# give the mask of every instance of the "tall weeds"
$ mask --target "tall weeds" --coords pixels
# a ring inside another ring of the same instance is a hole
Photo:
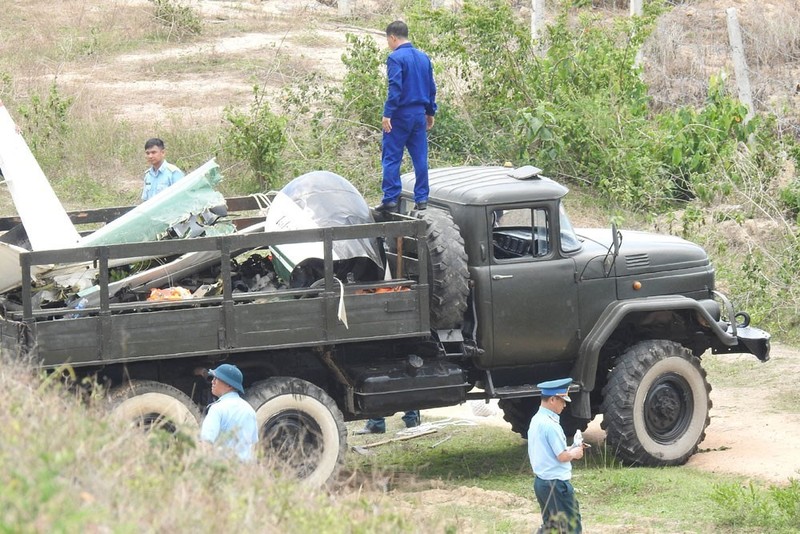
[[[31,368],[5,354],[0,365],[0,388],[5,392],[0,421],[4,432],[0,450],[0,532],[217,532],[221,529],[234,531],[319,533],[396,531],[408,529],[410,522],[393,510],[383,510],[381,505],[368,505],[359,496],[311,491],[279,478],[266,466],[241,464],[211,457],[205,450],[157,431],[149,434],[113,423],[106,415],[102,391],[81,387],[65,388],[60,380],[42,380]]]

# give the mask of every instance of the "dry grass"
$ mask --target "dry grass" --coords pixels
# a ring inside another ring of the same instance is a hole
[[[193,447],[193,438],[176,439],[157,433],[146,435],[137,429],[117,425],[106,418],[101,397],[86,404],[74,393],[63,388],[58,381],[37,378],[28,366],[4,357],[0,369],[0,387],[5,393],[4,408],[0,414],[0,424],[5,430],[0,446],[0,506],[0,532],[218,532],[220,528],[233,531],[260,532],[367,532],[412,530],[406,515],[393,510],[388,500],[377,497],[368,502],[355,491],[332,493],[311,491],[275,477],[272,470],[262,465],[245,465],[211,456],[205,449]]]
[[[678,5],[660,18],[655,31],[644,47],[644,67],[645,77],[657,107],[672,107],[682,105],[701,105],[706,96],[710,77],[724,70],[730,74],[730,88],[735,91],[727,29],[726,10],[729,4],[714,0]],[[738,19],[741,24],[748,66],[751,72],[750,83],[756,106],[759,111],[775,112],[773,101],[783,102],[794,96],[797,82],[800,78],[800,5],[790,0],[783,0],[766,3],[749,1],[737,6]]]

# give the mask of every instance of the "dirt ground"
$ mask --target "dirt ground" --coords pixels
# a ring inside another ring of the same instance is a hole
[[[741,475],[776,484],[785,484],[789,478],[800,478],[800,412],[788,413],[769,408],[781,395],[781,390],[788,394],[793,385],[786,383],[776,383],[771,390],[764,390],[760,384],[755,387],[733,387],[716,385],[711,377],[712,397],[711,421],[699,451],[688,462],[687,466],[710,472]],[[458,406],[422,411],[423,420],[447,417],[472,420],[482,424],[495,425],[510,428],[495,402],[485,405],[475,400]],[[762,365],[779,367],[783,376],[797,376],[800,369],[800,351],[786,346],[773,346],[771,361]],[[606,434],[600,427],[601,415],[590,424],[584,435],[586,441],[596,446],[602,445]],[[755,357],[733,356],[746,364]]]

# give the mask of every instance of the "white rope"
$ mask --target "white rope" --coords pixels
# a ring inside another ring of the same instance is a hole
[[[266,213],[269,209],[271,205],[271,201],[268,194],[262,193],[256,193],[248,195],[254,198],[258,206],[259,211],[262,215],[266,215]]]
[[[424,423],[416,427],[408,428],[396,432],[396,436],[405,436],[414,435],[441,429],[451,426],[478,426],[478,423],[465,419],[458,419],[449,418],[438,421]]]

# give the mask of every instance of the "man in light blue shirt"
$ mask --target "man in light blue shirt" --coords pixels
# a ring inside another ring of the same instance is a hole
[[[541,383],[537,385],[541,391],[541,401],[539,410],[532,418],[528,433],[528,450],[530,462],[535,475],[534,484],[534,491],[542,511],[543,525],[539,532],[552,532],[580,534],[582,530],[579,506],[570,481],[572,470],[571,461],[583,458],[583,444],[567,448],[565,435],[560,423],[560,414],[571,400],[568,395],[568,388],[572,381],[570,377]]]
[[[214,444],[219,448],[234,452],[242,462],[250,462],[254,457],[254,448],[258,440],[258,429],[256,414],[251,405],[238,395],[243,392],[243,375],[236,365],[223,364],[213,370],[209,370],[209,374],[212,378],[211,393],[219,399],[211,404],[201,429],[201,440]]]
[[[146,201],[183,178],[184,174],[181,169],[165,160],[165,149],[164,142],[158,138],[151,138],[145,142],[145,153],[147,161],[152,166],[144,173],[144,183],[142,195],[142,201]]]

